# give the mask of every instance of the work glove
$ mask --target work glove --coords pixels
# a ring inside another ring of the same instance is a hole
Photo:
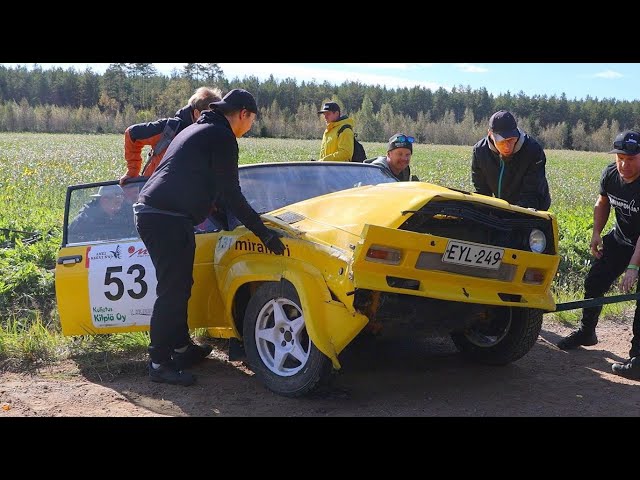
[[[280,239],[282,234],[275,230],[265,227],[265,231],[258,235],[263,244],[271,251],[278,255],[283,255],[286,248]]]

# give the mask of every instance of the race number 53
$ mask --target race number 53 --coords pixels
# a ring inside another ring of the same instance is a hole
[[[118,274],[122,274],[123,266],[112,266],[106,268],[104,280],[104,285],[109,286],[115,284],[116,288],[116,292],[112,294],[111,289],[104,292],[105,297],[112,301],[120,300],[124,294],[125,290],[125,284]],[[134,288],[126,289],[127,294],[132,298],[138,300],[146,296],[148,289],[148,284],[144,279],[146,271],[143,265],[137,264],[133,264],[126,270],[126,275],[134,275],[133,281],[138,287],[138,291]]]

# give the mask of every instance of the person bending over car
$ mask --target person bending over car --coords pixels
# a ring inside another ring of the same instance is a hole
[[[178,110],[173,118],[164,118],[148,123],[141,123],[129,126],[124,132],[124,148],[127,165],[127,172],[120,179],[120,185],[124,185],[129,179],[141,176],[150,176],[155,170],[162,159],[170,142],[183,129],[197,121],[202,111],[207,109],[210,103],[221,99],[221,91],[217,88],[199,87],[189,99],[188,104]],[[146,164],[142,168],[142,159],[141,152],[145,145],[151,146]]]
[[[509,111],[501,110],[492,115],[489,122],[488,134],[474,145],[472,155],[472,182],[476,193],[503,199],[511,204],[539,210],[548,210],[551,202],[548,184],[545,173],[546,157],[542,147],[536,140],[517,127],[517,123],[514,117]]]
[[[213,348],[208,345],[197,345],[191,340],[188,328],[187,309],[192,287],[195,244],[194,226],[201,224],[210,213],[213,206],[220,200],[231,213],[260,239],[269,250],[281,256],[285,249],[277,232],[266,227],[243,195],[239,184],[238,167],[239,152],[237,140],[250,130],[258,111],[254,96],[246,90],[233,89],[222,100],[211,103],[196,122],[179,133],[169,146],[163,160],[140,191],[137,203],[133,205],[138,232],[147,249],[156,270],[157,284],[157,295],[150,321],[149,376],[152,381],[189,386],[196,380],[190,372],[184,370],[207,357]]]

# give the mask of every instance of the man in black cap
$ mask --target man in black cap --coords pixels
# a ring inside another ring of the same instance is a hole
[[[509,111],[501,110],[490,116],[488,135],[474,145],[472,156],[472,182],[477,193],[503,199],[512,204],[542,210],[548,210],[551,202],[548,184],[545,173],[546,157],[541,144],[517,127],[517,123],[514,117]]]
[[[210,103],[211,110],[205,110],[197,121],[180,132],[170,144],[162,161],[141,190],[134,208],[137,229],[148,251],[156,270],[157,284],[157,296],[150,321],[149,376],[152,381],[190,386],[196,379],[191,373],[183,370],[204,359],[211,351],[213,347],[196,345],[190,338],[187,319],[187,306],[191,293],[195,245],[194,227],[206,219],[219,200],[249,229],[259,238],[268,250],[281,256],[285,249],[277,232],[266,227],[243,195],[239,184],[238,169],[239,150],[237,140],[250,130],[258,111],[254,96],[246,90],[233,89],[222,100]]]
[[[600,191],[594,207],[593,231],[590,243],[591,252],[595,259],[585,279],[585,298],[594,298],[603,296],[609,289],[620,275],[624,274],[621,284],[623,292],[628,293],[637,281],[640,261],[640,135],[637,131],[627,130],[617,135],[613,144],[613,148],[609,153],[616,154],[616,161],[608,165],[603,171],[600,182]],[[559,349],[568,350],[583,346],[597,345],[598,341],[595,330],[602,307],[583,308],[580,327],[558,342]],[[613,372],[629,378],[640,379],[640,309],[636,303],[629,360],[611,365]],[[601,232],[607,223],[612,207],[615,212],[615,223],[613,229],[601,238]]]
[[[397,133],[389,139],[387,155],[378,157],[370,161],[368,160],[365,162],[382,167],[389,174],[400,181],[408,181],[412,180],[409,163],[411,159],[414,140],[414,137],[406,135],[402,133]]]
[[[326,102],[317,114],[323,114],[327,126],[323,134],[319,159],[319,161],[351,161],[354,150],[354,121],[346,115],[341,115],[340,106],[335,102]]]

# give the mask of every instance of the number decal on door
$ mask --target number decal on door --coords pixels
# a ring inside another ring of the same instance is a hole
[[[98,328],[149,325],[155,299],[156,281],[154,268],[144,244],[140,241],[93,246],[89,250],[87,259],[90,306],[93,325]]]

